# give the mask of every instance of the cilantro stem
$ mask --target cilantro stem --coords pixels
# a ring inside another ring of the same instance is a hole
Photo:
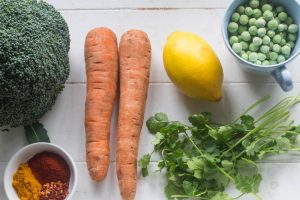
[[[254,193],[252,194],[259,200],[263,200],[258,194]]]
[[[184,132],[186,136],[191,143],[199,153],[201,156],[204,156],[203,152],[202,152],[194,142],[189,136],[186,132]]]
[[[269,116],[273,113],[279,110],[285,110],[299,102],[300,100],[299,96],[289,96],[291,97],[287,97],[283,99],[275,105],[264,114],[255,121],[255,123],[259,122],[260,121],[268,116]],[[280,105],[283,104],[285,105]]]
[[[253,109],[258,105],[266,101],[270,98],[270,95],[267,95],[258,100],[244,111],[244,112],[241,113],[240,116],[233,121],[234,123],[238,121],[240,118],[242,116],[246,114]]]
[[[226,172],[215,163],[214,164],[218,170],[222,173],[234,183],[235,182],[234,179],[235,178],[233,178]]]
[[[223,174],[233,182],[234,182],[234,179],[226,172],[215,163],[210,162],[212,163],[210,164],[212,164]],[[186,136],[193,146],[194,146],[201,156],[204,156],[203,152],[202,152],[194,142],[185,131],[185,134]]]
[[[300,148],[291,148],[293,149],[288,149],[291,151],[300,151]]]
[[[270,123],[276,124],[278,120],[279,120],[284,116],[279,115],[275,115],[274,113],[274,115],[270,117],[263,122],[258,126],[249,132],[237,142],[227,150],[224,152],[223,152],[222,156],[226,154],[236,147],[238,145],[247,138],[254,133],[258,132],[259,131],[264,127],[265,127]],[[287,115],[290,113],[285,113],[283,114]],[[283,113],[278,113],[281,114]]]
[[[232,198],[235,199],[233,200],[238,199],[245,195],[245,193],[240,194],[239,196]]]

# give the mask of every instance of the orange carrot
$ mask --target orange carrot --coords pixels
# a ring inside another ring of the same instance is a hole
[[[109,28],[97,28],[92,30],[87,34],[85,44],[85,57],[86,67],[87,89],[85,112],[86,147],[86,159],[89,172],[92,179],[96,181],[101,181],[106,177],[110,161],[110,126],[113,107],[116,95],[118,72],[118,49],[116,36]]]
[[[121,195],[123,200],[133,200],[136,192],[137,178],[137,162],[138,146],[141,129],[143,124],[145,105],[149,81],[149,77],[151,60],[151,45],[146,33],[136,30],[131,30],[123,34],[119,46],[120,74],[120,99],[118,121],[116,154],[116,163],[117,173]]]

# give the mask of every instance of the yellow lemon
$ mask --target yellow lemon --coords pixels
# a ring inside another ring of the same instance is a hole
[[[193,98],[211,101],[219,101],[222,96],[222,92],[223,72],[221,64],[217,56],[209,44],[203,39],[197,35],[192,33],[178,31],[171,34],[168,38],[163,51],[163,55],[164,65],[168,75],[173,82],[178,88],[182,92],[186,95]]]

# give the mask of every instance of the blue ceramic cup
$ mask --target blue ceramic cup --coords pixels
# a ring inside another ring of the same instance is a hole
[[[291,55],[289,59],[282,63],[274,65],[265,66],[254,64],[243,59],[233,51],[229,43],[228,33],[227,28],[229,22],[232,14],[236,9],[239,6],[248,2],[248,0],[233,0],[227,9],[223,22],[222,26],[222,30],[223,38],[229,51],[234,55],[245,68],[255,72],[266,74],[271,74],[274,78],[279,84],[284,91],[289,91],[293,89],[293,84],[291,76],[286,66],[289,62],[295,58],[300,52],[300,41],[299,39],[300,35],[300,31],[298,31],[298,35],[296,43]],[[271,0],[269,1],[275,4],[281,5],[285,8],[287,13],[293,18],[295,23],[299,26],[300,22],[300,6],[298,0]]]

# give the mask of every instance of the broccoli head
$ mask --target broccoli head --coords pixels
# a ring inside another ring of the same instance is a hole
[[[34,122],[49,110],[53,106],[58,95],[63,89],[66,81],[69,75],[70,68],[68,54],[70,46],[70,41],[69,30],[66,22],[57,10],[46,2],[34,0],[0,0],[0,127],[5,126],[17,127],[17,126],[30,124]]]

